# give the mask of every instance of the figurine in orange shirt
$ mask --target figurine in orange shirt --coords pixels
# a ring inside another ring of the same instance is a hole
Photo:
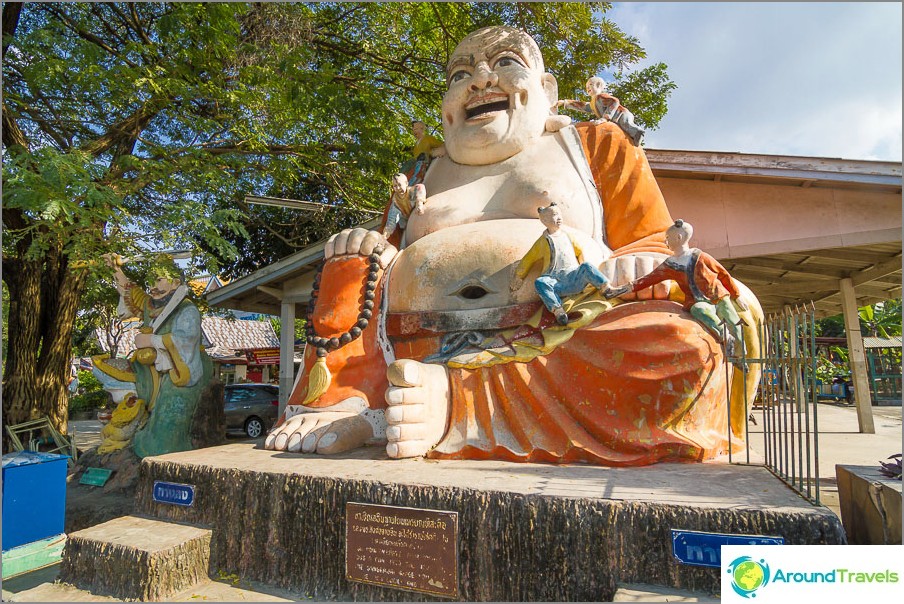
[[[671,256],[649,274],[626,285],[611,290],[604,295],[608,298],[643,289],[666,280],[675,280],[684,295],[684,307],[697,320],[721,338],[723,319],[727,332],[726,348],[729,356],[735,356],[736,346],[741,340],[741,321],[734,304],[741,310],[748,310],[748,306],[740,296],[738,286],[725,268],[712,256],[696,248],[691,248],[689,243],[694,231],[691,224],[680,219],[666,230],[666,243],[672,252]]]

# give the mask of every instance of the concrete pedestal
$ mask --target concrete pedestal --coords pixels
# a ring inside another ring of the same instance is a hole
[[[608,468],[588,466],[562,466],[485,461],[389,460],[382,448],[372,447],[333,457],[281,453],[255,449],[253,444],[235,444],[145,459],[141,465],[135,508],[144,515],[212,527],[210,573],[222,572],[311,595],[317,599],[390,600],[433,600],[437,597],[348,581],[345,572],[346,503],[354,502],[458,512],[459,598],[474,601],[611,601],[618,584],[642,583],[708,593],[719,592],[719,569],[679,564],[673,556],[670,529],[780,536],[789,544],[842,544],[845,539],[840,520],[827,509],[809,504],[762,467],[715,464],[662,464],[641,468]],[[155,479],[196,486],[194,506],[188,508],[153,502],[152,489]]]

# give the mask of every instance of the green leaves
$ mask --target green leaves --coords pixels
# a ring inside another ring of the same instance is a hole
[[[662,63],[633,73],[630,67],[645,55],[639,43],[605,18],[608,3],[26,3],[4,63],[4,110],[24,132],[29,150],[8,150],[3,204],[21,210],[27,225],[5,226],[13,237],[29,237],[29,256],[40,255],[53,242],[79,257],[134,248],[152,239],[164,246],[196,248],[206,268],[228,267],[233,276],[253,270],[369,215],[361,210],[381,210],[387,201],[386,184],[415,142],[408,129],[412,119],[421,119],[437,133],[446,61],[459,40],[473,29],[498,23],[521,27],[537,38],[562,91],[581,91],[586,77],[606,71],[623,75],[612,87],[641,123],[652,128],[663,117],[672,84]],[[243,206],[247,193],[306,199],[337,208],[320,216],[302,216]]]

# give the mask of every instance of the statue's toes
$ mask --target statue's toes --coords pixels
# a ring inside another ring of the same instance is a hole
[[[397,459],[416,457],[423,457],[433,447],[433,443],[425,440],[413,440],[407,441],[391,442],[387,444],[386,449],[387,454],[390,458]]]
[[[317,441],[317,453],[330,455],[340,453],[363,446],[369,440],[375,436],[370,423],[363,417],[359,415],[354,415],[339,420],[332,423],[327,431]]]
[[[373,435],[373,431],[369,423],[361,416],[354,415],[322,422],[303,436],[300,441],[300,451],[304,453],[314,453],[327,455],[340,453],[363,446]]]

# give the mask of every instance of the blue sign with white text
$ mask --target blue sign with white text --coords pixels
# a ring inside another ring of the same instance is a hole
[[[725,534],[678,530],[672,528],[673,555],[681,564],[721,568],[721,545],[784,545],[784,539],[779,536]]]
[[[195,486],[161,481],[155,481],[153,489],[153,500],[160,503],[172,504],[189,507],[193,505],[195,493]]]

